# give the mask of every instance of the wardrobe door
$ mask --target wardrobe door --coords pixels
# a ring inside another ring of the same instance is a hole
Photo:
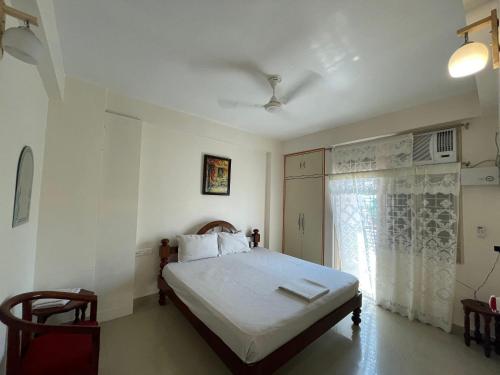
[[[302,174],[307,176],[320,175],[324,175],[324,150],[321,150],[313,152],[309,152],[302,155]]]
[[[303,157],[302,153],[297,155],[286,155],[285,158],[285,178],[292,177],[300,176],[303,175]]]
[[[298,154],[286,155],[285,158],[285,178],[306,176],[323,175],[324,171],[324,150],[316,150],[318,151],[306,152]]]
[[[302,199],[304,202],[302,209],[302,218],[301,222],[302,236],[302,259],[319,264],[323,264],[323,221],[324,199],[324,181],[322,177],[317,177],[313,178],[307,178],[302,180],[303,189],[306,193]]]
[[[285,254],[300,258],[301,256],[301,244],[302,240],[301,221],[301,217],[303,210],[304,185],[300,179],[285,180],[285,191],[284,214],[284,226],[283,251]]]

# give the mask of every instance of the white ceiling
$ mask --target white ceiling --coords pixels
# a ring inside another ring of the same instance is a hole
[[[475,89],[474,79],[451,80],[446,72],[449,55],[461,44],[454,31],[465,24],[463,3],[456,0],[296,0],[140,0],[54,0],[66,73],[96,83],[126,95],[221,122],[240,129],[282,139],[286,139],[417,105],[447,96],[458,95]],[[265,104],[272,92],[258,69],[266,73],[280,73],[283,80],[277,91],[278,96],[290,90],[308,74],[317,73],[323,78],[310,91],[286,105],[282,113],[270,114],[259,108],[221,108],[219,100],[236,100],[248,103]]]

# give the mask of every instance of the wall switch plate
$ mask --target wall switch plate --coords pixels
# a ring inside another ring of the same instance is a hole
[[[496,252],[500,252],[500,246],[494,246],[494,251]]]
[[[499,171],[498,167],[482,167],[480,168],[461,168],[461,184],[466,186],[470,186],[491,185],[499,185]]]
[[[135,252],[136,257],[142,256],[151,255],[153,251],[152,250],[154,249],[150,248],[143,248],[145,249],[140,249]]]

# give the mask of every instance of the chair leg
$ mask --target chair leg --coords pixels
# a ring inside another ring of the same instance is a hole
[[[360,319],[361,312],[361,308],[357,308],[353,311],[352,320],[355,326],[359,326],[361,322],[361,317]]]
[[[470,312],[468,309],[464,308],[464,341],[466,346],[470,346],[471,339],[470,328]]]
[[[489,316],[484,316],[485,329],[483,347],[484,345],[484,352],[486,357],[490,357],[492,348],[491,342],[490,331],[491,317]]]
[[[474,314],[475,329],[474,332],[474,338],[477,344],[478,342],[478,344],[482,343],[482,335],[480,329],[480,314],[476,312]]]
[[[20,371],[21,360],[20,353],[20,331],[16,329],[12,328],[8,328],[7,335],[7,346],[6,369],[6,374],[18,374]]]
[[[162,306],[166,304],[166,297],[165,293],[161,290],[159,290],[159,301],[158,301],[161,306],[162,304]]]
[[[99,369],[99,362],[100,342],[100,333],[96,335],[93,335],[92,340],[93,345],[92,362],[92,375],[98,375]]]

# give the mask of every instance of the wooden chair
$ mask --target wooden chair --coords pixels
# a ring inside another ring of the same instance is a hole
[[[6,375],[98,375],[98,370],[100,335],[100,328],[96,320],[97,310],[97,296],[62,292],[46,291],[41,291],[21,294],[4,301],[0,307],[0,319],[7,327],[7,344]],[[32,322],[32,301],[40,298],[54,298],[89,302],[91,306],[90,313],[90,320],[84,320],[74,324],[63,324],[57,325],[36,323]],[[22,320],[12,314],[11,309],[22,303]]]

